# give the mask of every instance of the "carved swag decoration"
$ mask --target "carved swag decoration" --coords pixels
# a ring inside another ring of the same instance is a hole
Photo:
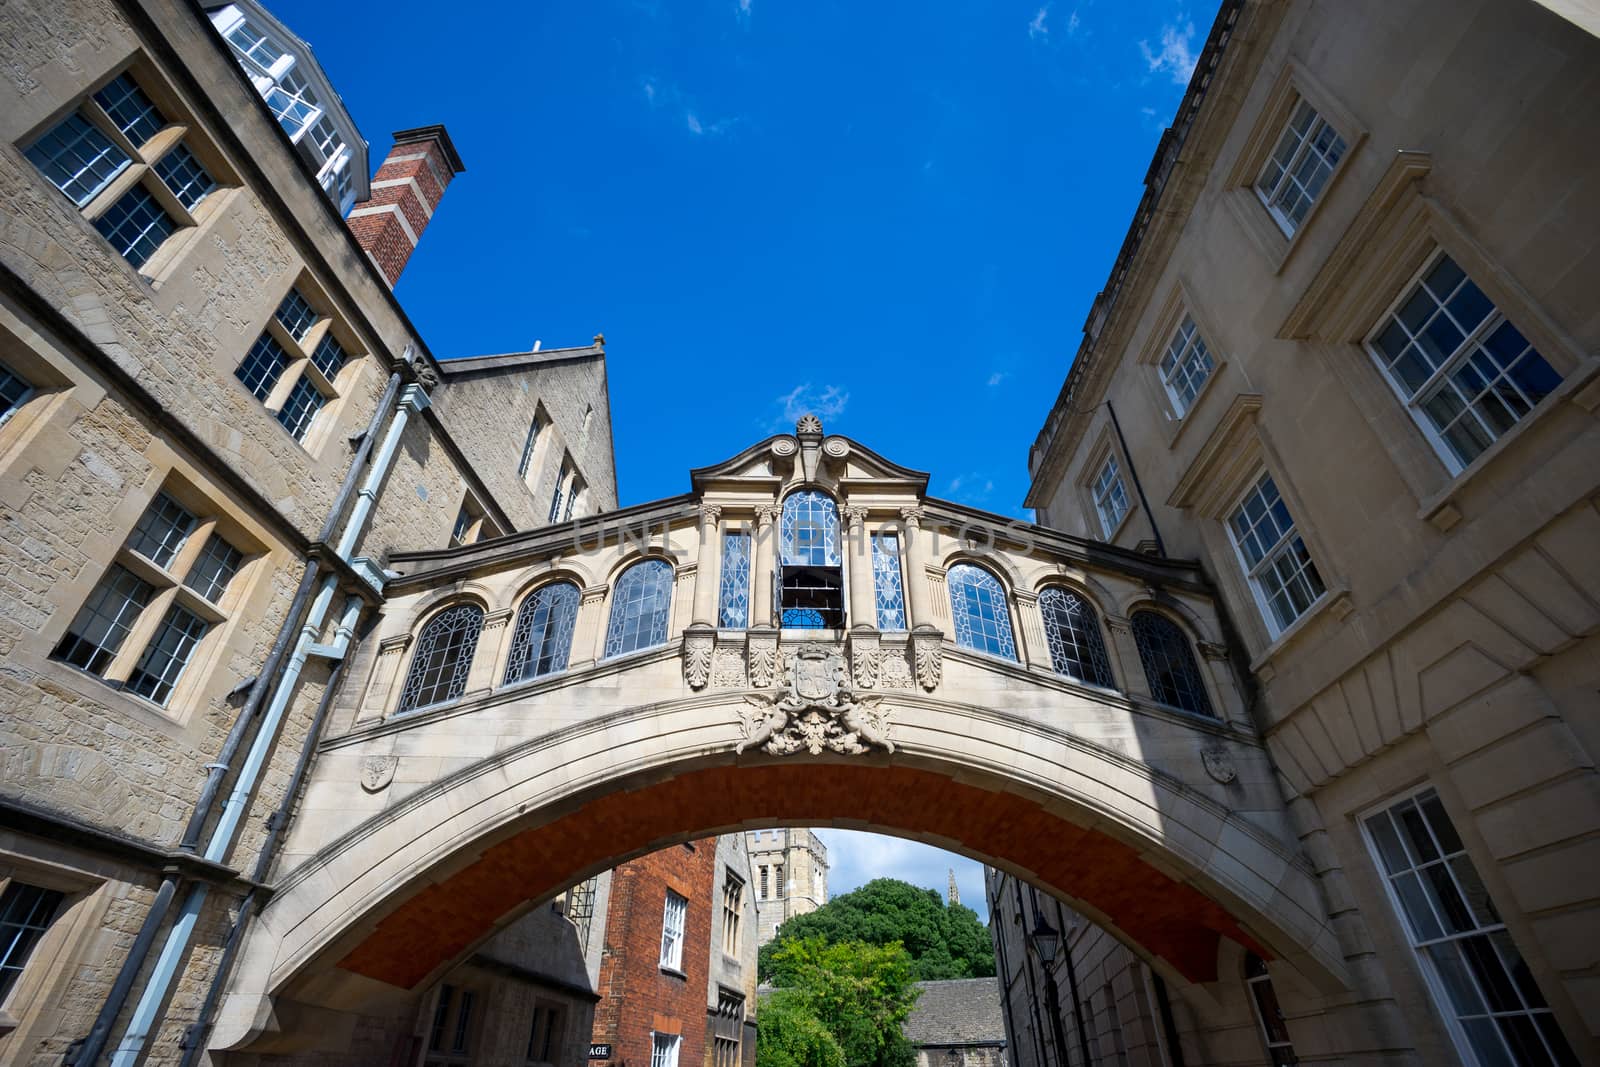
[[[896,748],[888,736],[888,712],[877,695],[857,695],[850,687],[845,660],[838,650],[807,644],[785,664],[784,683],[788,691],[778,696],[762,693],[748,693],[742,719],[745,738],[734,751],[759,750],[774,755],[788,755],[804,750],[816,756],[826,751],[844,754],[861,754],[875,747],[891,753]]]

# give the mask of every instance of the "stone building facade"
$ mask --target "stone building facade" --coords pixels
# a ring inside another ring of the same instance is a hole
[[[1070,945],[1052,969],[1075,965],[1084,1024],[1102,1051],[1135,1062],[1593,1063],[1600,1020],[1595,948],[1600,942],[1596,688],[1600,688],[1600,425],[1600,318],[1592,295],[1600,278],[1597,21],[1580,6],[1526,2],[1276,3],[1224,2],[1173,125],[1161,140],[1133,226],[1090,313],[1074,365],[1030,455],[1029,505],[1054,529],[1200,562],[1226,608],[1228,653],[1240,672],[1298,839],[1314,867],[1370,1025],[1350,1025],[1274,960],[1240,950],[1219,961],[1219,982],[1186,989],[1167,972],[1172,1030],[1160,1026],[1163,970],[1083,922],[1069,933],[1048,900],[1038,910]],[[990,900],[1009,978],[1019,1062],[1078,1062],[1077,1018],[1063,991],[1063,1050],[1035,1015],[1043,972],[1025,937],[1037,915],[996,875]]]
[[[364,173],[343,193],[292,139],[220,23],[196,6],[153,0],[5,4],[0,22],[0,181],[8,208],[0,230],[0,495],[5,500],[0,587],[0,904],[7,948],[0,988],[0,1063],[192,1062],[202,1054],[227,968],[259,905],[306,776],[329,696],[377,615],[390,547],[462,543],[616,506],[603,354],[600,344],[533,357],[495,356],[446,371],[389,291],[397,259],[351,232],[341,214],[350,190],[366,191]],[[533,912],[464,962],[459,982],[481,992],[464,1034],[525,1030],[539,997],[571,1003],[566,1064],[581,1064],[592,990],[566,918]],[[437,173],[432,185],[400,183],[411,246],[462,164],[442,126],[403,131],[395,152]],[[421,1063],[439,987],[417,991],[386,1031],[345,1035],[385,1063],[415,1030]],[[489,379],[514,403],[493,423],[453,397]],[[538,409],[546,420],[529,464],[518,467]],[[551,505],[557,483],[579,487],[577,508]]]
[[[749,831],[746,835],[760,915],[759,945],[773,940],[779,927],[791,917],[815,911],[828,901],[827,875],[829,870],[826,845],[813,830],[805,828],[780,828],[775,830]]]
[[[590,1057],[620,1067],[647,1065],[654,1067],[750,1067],[755,1059],[756,902],[750,892],[751,870],[741,834],[730,834],[688,842],[626,862],[612,870],[592,1036],[598,1054]]]
[[[917,1067],[1007,1067],[1007,1037],[998,982],[993,978],[917,982],[919,994],[912,1012],[902,1025],[902,1031],[915,1050]]]

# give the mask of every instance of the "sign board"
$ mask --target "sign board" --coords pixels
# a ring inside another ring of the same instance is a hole
[[[609,1044],[590,1044],[588,1058],[592,1060],[610,1060],[612,1052],[612,1046]]]

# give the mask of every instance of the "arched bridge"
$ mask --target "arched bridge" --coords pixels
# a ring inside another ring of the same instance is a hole
[[[383,619],[350,666],[268,904],[251,931],[213,1046],[265,1048],[333,1013],[358,1011],[425,985],[530,906],[628,857],[712,832],[788,824],[845,826],[915,837],[1017,873],[1075,904],[1183,986],[1214,981],[1225,941],[1283,962],[1326,995],[1347,988],[1341,954],[1313,873],[1297,849],[1266,754],[1246,714],[1207,586],[1194,566],[1075,539],[926,497],[926,479],[804,419],[794,435],[774,437],[717,466],[694,471],[691,495],[457,549],[396,555]]]

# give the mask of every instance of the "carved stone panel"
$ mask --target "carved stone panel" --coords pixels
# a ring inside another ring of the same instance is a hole
[[[787,692],[778,697],[765,693],[748,693],[740,718],[744,738],[736,748],[736,753],[754,749],[774,755],[787,755],[804,750],[815,756],[827,751],[842,754],[861,754],[875,747],[892,753],[895,746],[888,736],[888,714],[877,696],[859,696],[850,689],[844,657],[838,649],[813,644],[800,648],[787,658],[784,680]]]

